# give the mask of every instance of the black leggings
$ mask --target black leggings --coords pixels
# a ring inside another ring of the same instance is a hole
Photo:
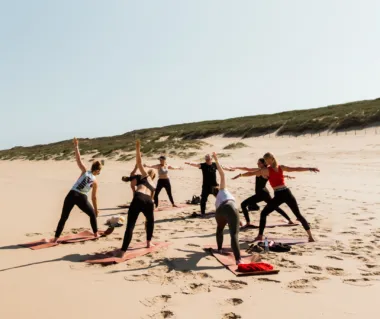
[[[263,201],[267,203],[268,204],[271,199],[272,199],[269,193],[265,191],[262,191],[248,198],[241,203],[241,207],[245,218],[248,224],[250,221],[250,219],[247,207],[252,206],[256,208],[253,210],[259,210],[259,206],[256,204]],[[278,207],[278,208],[274,209],[286,219],[289,221],[291,220],[289,216],[282,209]]]
[[[160,191],[161,193],[162,188],[165,188],[166,191],[170,201],[173,206],[174,202],[172,194],[170,180],[168,179],[159,179],[157,183],[156,189],[154,197],[154,201],[156,208],[158,205],[158,198]]]
[[[292,193],[291,193],[290,189],[286,188],[281,190],[275,190],[274,194],[274,198],[270,200],[261,213],[260,223],[259,230],[259,235],[263,235],[266,224],[266,220],[267,216],[282,204],[286,203],[300,222],[306,231],[310,230],[310,226],[306,220],[301,214],[296,200]]]
[[[209,195],[212,194],[213,194],[213,189],[217,186],[212,186],[204,185],[202,186],[201,201],[200,205],[201,207],[201,214],[205,214],[206,209],[206,205],[208,198]]]
[[[66,222],[74,206],[76,205],[86,214],[90,217],[90,221],[93,232],[96,233],[98,230],[97,225],[97,221],[96,217],[95,212],[92,206],[89,202],[87,196],[78,192],[71,190],[65,198],[63,207],[61,217],[56,230],[55,235],[56,238],[59,238],[64,228]]]
[[[127,225],[121,250],[125,252],[128,248],[132,239],[133,233],[134,228],[137,220],[141,211],[143,213],[146,219],[146,229],[147,241],[150,241],[152,239],[154,227],[154,205],[151,197],[146,194],[140,193],[141,192],[136,192],[130,206],[128,213]]]

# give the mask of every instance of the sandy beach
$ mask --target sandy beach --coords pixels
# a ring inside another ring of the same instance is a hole
[[[318,243],[293,246],[291,253],[268,253],[262,259],[280,270],[277,276],[237,277],[225,268],[201,247],[215,243],[215,218],[189,218],[193,211],[199,212],[199,206],[175,209],[155,213],[154,241],[167,241],[172,244],[167,248],[120,264],[105,267],[83,263],[90,254],[120,248],[125,226],[118,228],[108,237],[83,243],[67,244],[35,251],[17,245],[52,236],[60,216],[64,198],[80,173],[74,160],[58,162],[0,161],[1,221],[0,226],[0,279],[2,294],[0,301],[0,318],[109,318],[113,317],[134,318],[309,318],[378,318],[380,311],[376,303],[380,292],[380,219],[378,215],[380,208],[380,139],[375,129],[354,133],[324,136],[283,137],[262,137],[242,140],[249,147],[233,150],[222,150],[227,145],[241,140],[216,137],[204,140],[209,144],[190,161],[199,162],[205,153],[216,151],[228,155],[220,159],[221,164],[254,167],[258,158],[268,151],[274,153],[280,164],[292,166],[316,166],[322,171],[318,174],[309,173],[291,173],[296,179],[287,181],[314,233]],[[129,185],[121,181],[121,176],[129,174],[135,164],[106,160],[99,181],[99,228],[106,229],[104,223],[110,215],[124,213],[128,210],[116,207],[131,200],[132,194]],[[201,170],[184,165],[184,159],[168,158],[168,164],[185,167],[183,171],[170,171],[174,197],[177,203],[182,203],[201,192]],[[226,172],[228,187],[239,203],[254,193],[254,178],[231,179],[237,172]],[[75,207],[65,227],[64,233],[90,228],[88,217]],[[269,228],[265,231],[269,237],[306,237],[302,226]],[[131,243],[145,241],[144,218],[141,213]],[[240,237],[256,235],[258,230],[248,230],[240,233]],[[272,213],[268,220],[274,222],[283,220],[279,214]],[[209,197],[208,212],[214,211],[214,199]],[[251,212],[251,220],[258,222],[259,212]],[[145,163],[156,164],[156,160],[143,157]],[[229,234],[225,231],[225,244],[229,245]],[[167,200],[166,192],[162,191],[160,199]],[[283,205],[284,210],[293,216],[287,206]]]

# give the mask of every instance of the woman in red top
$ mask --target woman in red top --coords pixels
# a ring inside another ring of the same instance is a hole
[[[287,188],[284,182],[284,171],[289,172],[305,172],[303,171],[319,172],[319,168],[290,167],[282,165],[278,165],[276,160],[271,153],[265,153],[264,158],[269,167],[263,168],[251,173],[253,175],[266,177],[274,190],[274,197],[270,200],[261,213],[259,229],[259,233],[256,240],[263,240],[263,235],[266,224],[267,216],[280,206],[281,204],[286,203],[300,222],[306,231],[310,242],[315,241],[311,233],[309,224],[301,214],[296,200],[289,188]]]

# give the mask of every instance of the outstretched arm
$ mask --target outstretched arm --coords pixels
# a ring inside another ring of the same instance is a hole
[[[220,180],[220,185],[219,189],[221,190],[226,188],[226,184],[224,171],[222,167],[219,163],[217,155],[214,151],[212,155],[215,161],[218,171],[219,172],[221,181]]]
[[[222,166],[224,165],[221,166],[223,170],[230,171],[234,171],[236,170],[232,167],[228,166]]]
[[[259,168],[255,168],[241,167],[231,167],[231,169],[236,170],[241,170],[250,172],[252,171],[256,171],[260,170]]]
[[[188,165],[198,168],[200,168],[200,164],[199,163],[185,162],[186,165]]]
[[[78,166],[82,172],[83,173],[84,173],[88,170],[87,169],[83,163],[80,156],[79,146],[79,142],[78,142],[77,138],[74,138],[73,140],[75,152],[76,160]]]
[[[264,176],[268,175],[268,171],[265,167],[264,169],[257,169],[254,171],[249,171],[245,173],[238,174],[238,175],[232,178],[233,180],[237,179],[241,177],[258,176]]]
[[[303,172],[307,171],[316,172],[314,173],[319,172],[319,170],[318,168],[308,167],[310,168],[300,167],[290,167],[282,165],[281,166],[282,170],[288,172]]]
[[[143,177],[147,176],[147,172],[146,172],[142,163],[141,152],[140,148],[141,146],[140,140],[136,140],[136,164],[142,175],[142,177]]]
[[[183,167],[179,167],[171,166],[169,164],[168,169],[173,170],[183,170]]]
[[[157,165],[150,165],[144,164],[144,167],[154,169],[158,169],[159,167],[158,163]]]

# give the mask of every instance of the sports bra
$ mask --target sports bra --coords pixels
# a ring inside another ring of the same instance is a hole
[[[275,188],[281,186],[285,186],[283,171],[281,167],[282,166],[278,166],[278,171],[276,172],[272,167],[268,167],[269,174],[269,178],[268,179],[270,184],[272,188]]]
[[[91,171],[86,171],[77,181],[71,189],[82,194],[87,195],[88,193],[91,189],[96,179],[94,175],[93,175]]]
[[[168,168],[165,164],[165,166],[160,166],[160,168],[158,170],[158,174],[159,178],[165,176],[167,176],[169,172]]]
[[[148,188],[152,192],[156,190],[156,188],[150,184],[148,180],[148,176],[146,176],[146,177],[138,179],[136,185],[136,186],[143,185]]]

